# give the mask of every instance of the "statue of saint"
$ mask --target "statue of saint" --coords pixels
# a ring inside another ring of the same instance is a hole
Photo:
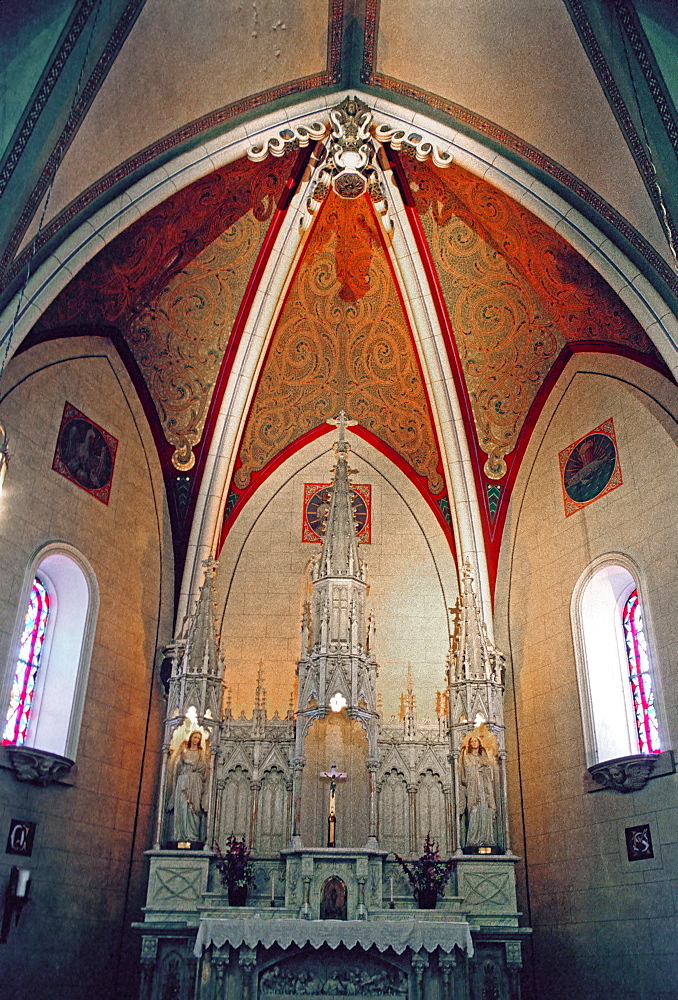
[[[459,765],[460,793],[459,814],[466,814],[467,827],[465,847],[495,846],[497,842],[495,821],[497,808],[495,799],[493,763],[479,736],[471,735],[466,744],[461,750]]]
[[[168,811],[172,813],[170,828],[171,834],[170,839],[182,843],[204,841],[203,821],[205,814],[204,802],[209,766],[209,749],[203,745],[203,738],[200,731],[196,730],[170,755]]]

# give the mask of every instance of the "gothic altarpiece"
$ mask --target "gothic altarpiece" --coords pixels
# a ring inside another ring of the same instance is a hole
[[[508,848],[505,808],[503,697],[503,658],[487,639],[468,566],[464,568],[448,658],[446,690],[439,695],[436,722],[418,721],[410,673],[399,718],[385,723],[378,710],[374,619],[366,610],[367,567],[359,557],[351,500],[344,414],[340,415],[333,490],[322,549],[311,566],[311,598],[303,613],[296,710],[269,718],[261,670],[251,718],[232,716],[215,628],[213,578],[216,566],[210,566],[195,610],[181,636],[167,652],[171,666],[156,848],[150,852],[150,876],[142,935],[142,1000],[262,1000],[300,996],[406,997],[431,1000],[517,998],[521,934],[516,909],[513,853]],[[457,859],[450,884],[435,910],[418,910],[406,878],[388,852],[417,857],[429,832],[439,843],[442,855]],[[213,843],[224,844],[230,834],[248,840],[254,851],[256,878],[245,907],[229,907],[214,864]]]

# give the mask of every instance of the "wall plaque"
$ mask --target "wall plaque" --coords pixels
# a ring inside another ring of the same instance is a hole
[[[651,859],[654,857],[651,834],[649,824],[643,824],[633,827],[625,828],[625,835],[628,860],[631,861]]]
[[[87,417],[67,401],[64,407],[52,468],[105,504],[109,502],[111,485],[118,443],[117,439]]]
[[[569,516],[588,504],[610,492],[622,484],[622,477],[618,454],[613,422],[611,418],[558,453],[565,510],[565,515]]]
[[[10,823],[6,849],[6,853],[28,857],[32,856],[32,850],[36,827],[36,823],[34,822],[11,819]]]

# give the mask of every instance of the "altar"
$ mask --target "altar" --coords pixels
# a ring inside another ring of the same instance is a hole
[[[417,1000],[518,1000],[522,937],[529,931],[519,925],[514,870],[517,860],[507,840],[502,656],[487,639],[468,566],[464,567],[447,664],[447,682],[435,721],[417,719],[410,678],[399,720],[384,721],[379,710],[373,619],[366,612],[367,570],[359,555],[351,506],[345,416],[341,414],[325,539],[310,568],[309,601],[303,610],[296,707],[284,717],[267,715],[261,670],[251,717],[234,717],[222,690],[223,665],[217,652],[211,568],[185,632],[168,652],[171,668],[156,845],[149,853],[150,873],[142,931],[142,1000],[270,1000],[300,996],[400,997]],[[219,874],[219,850],[232,838],[252,851],[253,873],[245,906],[231,906]],[[448,883],[434,894],[434,909],[419,908],[409,880],[425,841],[439,844]]]
[[[142,965],[144,972],[142,1000],[172,1000],[183,997],[199,1000],[262,1000],[292,996],[400,997],[409,1000],[467,1000],[489,996],[518,1000],[521,942],[526,932],[518,926],[512,868],[518,858],[460,859],[451,883],[435,910],[418,910],[402,872],[381,851],[304,850],[284,852],[284,861],[257,860],[254,890],[246,907],[230,907],[210,868],[210,857],[160,851],[151,858],[151,880],[143,932]],[[319,919],[324,884],[334,876],[347,885],[347,919]],[[485,983],[497,992],[482,993]]]

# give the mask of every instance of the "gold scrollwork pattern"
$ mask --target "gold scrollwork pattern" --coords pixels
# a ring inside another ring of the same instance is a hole
[[[211,174],[168,199],[122,233],[75,278],[45,314],[42,325],[103,322],[117,326],[128,345],[150,392],[167,441],[173,446],[172,464],[181,471],[188,471],[196,460],[192,449],[201,439],[213,391],[233,324],[269,222],[289,171],[289,158],[262,164],[239,161]]]
[[[283,448],[342,409],[389,445],[427,482],[430,492],[437,496],[444,488],[436,440],[425,390],[406,319],[395,287],[368,198],[344,203],[331,192],[323,206],[279,318],[243,436],[233,485],[241,491],[249,485],[252,475],[262,469]]]
[[[598,341],[621,345],[649,355],[655,350],[635,318],[597,272],[561,237],[524,208],[486,182],[454,165],[445,170],[409,158],[403,164],[431,251],[455,337],[473,411],[478,441],[487,456],[484,470],[489,479],[502,479],[507,470],[505,458],[514,448],[530,407],[564,345],[583,341]]]

